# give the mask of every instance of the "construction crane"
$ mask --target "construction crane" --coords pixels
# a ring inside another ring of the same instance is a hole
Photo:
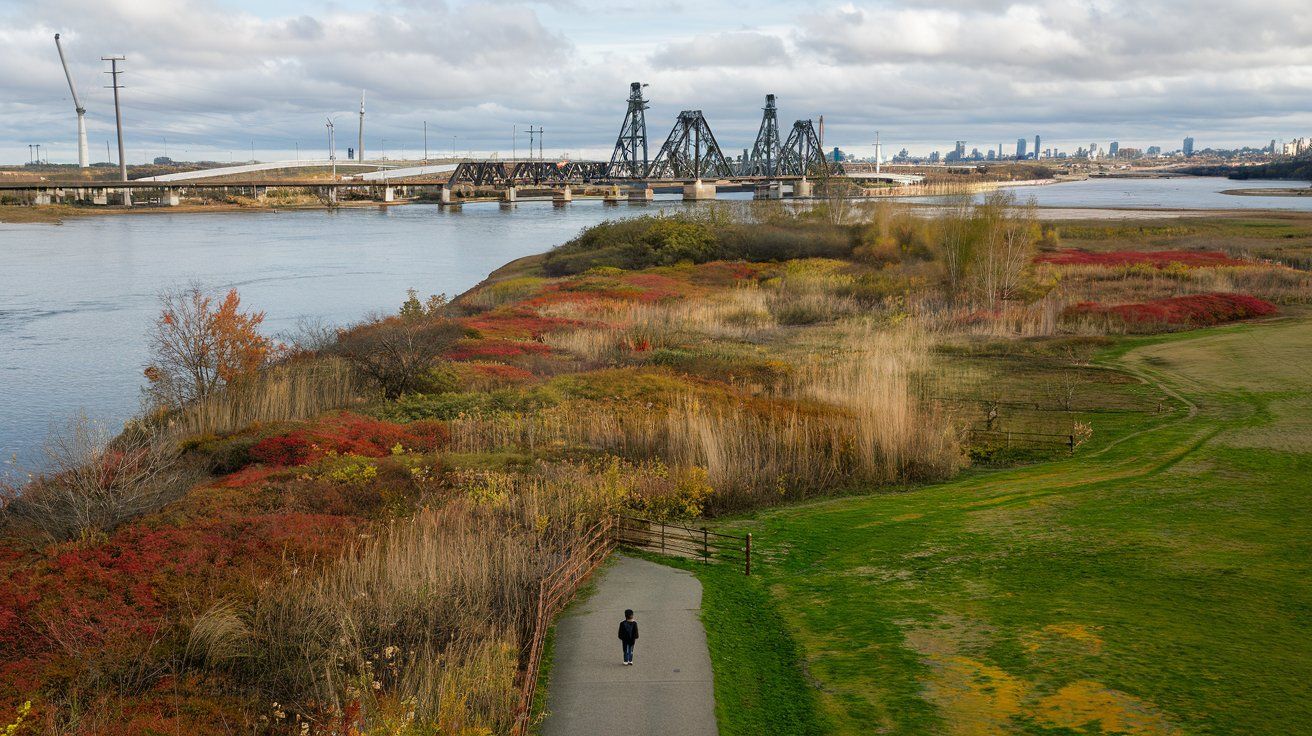
[[[75,107],[77,118],[79,167],[84,168],[89,168],[89,154],[85,121],[85,108],[81,105],[73,78],[67,64],[60,40],[60,34],[55,34],[55,42],[68,83]]]

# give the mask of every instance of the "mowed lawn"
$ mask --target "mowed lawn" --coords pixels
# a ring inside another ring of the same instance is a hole
[[[1009,733],[1312,734],[1312,388],[1312,322],[1304,319],[1241,326],[1125,343],[1101,359],[1141,375],[1175,398],[1176,411],[1109,426],[1074,458],[1016,469],[973,473],[953,482],[904,493],[848,498],[769,512],[729,525],[755,535],[758,577],[800,649],[806,678],[816,689],[821,730],[841,734],[1004,734]]]

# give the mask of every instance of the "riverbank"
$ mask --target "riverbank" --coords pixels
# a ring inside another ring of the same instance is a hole
[[[34,205],[0,205],[0,223],[17,224],[43,223],[58,224],[69,218],[108,215],[152,215],[177,214],[300,211],[308,211],[359,208],[391,207],[412,202],[345,201],[335,204],[305,204],[283,205],[218,203],[212,204],[183,204],[169,207],[151,206],[124,207],[118,206]]]

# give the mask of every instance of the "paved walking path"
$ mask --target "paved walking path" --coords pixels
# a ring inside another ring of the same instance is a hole
[[[598,577],[594,594],[559,620],[556,631],[555,651],[548,696],[548,717],[542,729],[543,736],[716,736],[711,665],[703,626],[699,618],[702,586],[690,573],[639,559],[621,556]],[[625,609],[632,608],[640,627],[633,666],[623,667],[621,645],[616,634]]]

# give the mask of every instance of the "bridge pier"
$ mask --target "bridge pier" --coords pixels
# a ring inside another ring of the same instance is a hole
[[[812,183],[803,178],[793,183],[793,198],[810,198],[813,193],[813,187]]]
[[[687,184],[683,187],[683,199],[687,201],[710,200],[715,199],[717,195],[717,188],[715,184],[711,183],[704,183],[699,179],[694,182]]]
[[[625,198],[618,186],[612,186],[603,197],[603,204],[614,206],[619,204]]]
[[[572,188],[567,185],[561,189],[553,192],[553,206],[558,207],[564,207],[572,201]]]
[[[754,199],[761,200],[769,200],[782,199],[783,195],[783,190],[781,182],[766,182],[755,186],[754,191]]]
[[[390,203],[395,201],[395,188],[391,186],[387,186],[383,188],[383,194],[382,201],[386,203]]]
[[[177,190],[173,188],[167,188],[161,192],[161,203],[170,207],[176,207],[180,205],[180,196]]]
[[[439,206],[445,209],[459,210],[462,206],[462,202],[454,197],[450,186],[441,186],[439,189]]]
[[[629,202],[650,202],[654,200],[654,193],[650,186],[640,185],[629,189],[627,195]]]
[[[517,203],[517,188],[513,186],[509,186],[502,192],[501,197],[500,205],[504,210],[512,207]]]
[[[33,199],[33,204],[38,205],[48,205],[52,204],[52,196],[49,189],[41,189],[36,192]]]

